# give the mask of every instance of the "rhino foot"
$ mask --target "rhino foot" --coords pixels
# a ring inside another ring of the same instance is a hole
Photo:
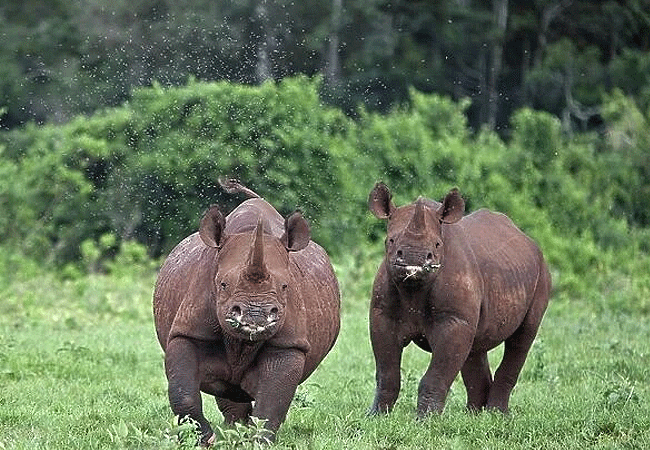
[[[215,442],[216,438],[216,435],[213,433],[212,432],[210,436],[207,440],[203,440],[202,445],[203,446],[207,448],[207,447],[211,447]]]

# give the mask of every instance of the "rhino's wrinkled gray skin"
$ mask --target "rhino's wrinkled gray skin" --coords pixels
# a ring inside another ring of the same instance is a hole
[[[390,190],[379,182],[369,195],[369,208],[376,217],[387,220],[386,252],[375,279],[370,308],[370,334],[376,365],[376,391],[370,414],[388,412],[393,406],[400,391],[400,362],[403,348],[411,342],[432,353],[430,364],[420,382],[418,392],[417,412],[419,417],[443,410],[448,390],[460,371],[467,391],[467,408],[474,410],[485,408],[507,412],[510,394],[516,382],[546,309],[551,288],[550,275],[539,248],[504,215],[481,210],[464,217],[464,202],[457,190],[452,190],[441,203],[422,198],[409,205],[397,207],[392,203]],[[493,377],[488,364],[487,351],[505,342],[504,357]]]
[[[181,417],[188,416],[197,421],[201,428],[203,445],[213,441],[213,432],[203,413],[200,391],[213,395],[227,423],[246,421],[252,416],[264,419],[271,439],[284,420],[297,386],[310,375],[332,347],[338,334],[340,302],[338,285],[326,252],[310,239],[309,225],[298,211],[284,220],[272,206],[248,189],[233,181],[225,186],[229,192],[243,192],[250,197],[225,218],[216,206],[211,207],[202,218],[199,231],[186,238],[172,251],[161,268],[154,292],[154,318],[159,341],[164,351],[169,398],[173,413]]]

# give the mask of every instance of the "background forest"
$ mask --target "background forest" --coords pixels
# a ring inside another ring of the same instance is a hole
[[[2,25],[0,59],[3,130],[0,134],[0,239],[28,256],[84,272],[101,270],[126,242],[143,245],[148,256],[161,257],[184,236],[194,231],[200,212],[215,201],[231,207],[241,200],[224,197],[216,186],[216,177],[225,174],[239,177],[286,213],[300,206],[312,220],[315,236],[333,255],[353,254],[381,240],[383,225],[369,219],[364,199],[376,180],[385,180],[405,203],[422,194],[437,198],[456,185],[467,198],[468,211],[486,206],[506,213],[540,242],[554,267],[558,289],[595,286],[588,273],[612,269],[611,279],[638,285],[637,301],[650,306],[648,283],[632,275],[646,269],[650,226],[650,11],[647,1],[496,1],[345,2],[189,1],[145,0],[125,1],[85,0],[66,1],[6,0],[0,8]]]
[[[483,125],[506,132],[512,112],[523,107],[545,110],[561,118],[565,130],[587,130],[602,125],[601,107],[604,95],[616,88],[633,97],[644,112],[650,104],[649,80],[650,74],[650,3],[646,0],[495,0],[491,1],[449,0],[391,1],[383,0],[273,1],[263,0],[4,0],[0,6],[0,102],[7,109],[0,122],[7,129],[29,122],[64,122],[80,113],[87,114],[107,106],[116,106],[131,98],[133,88],[159,83],[163,86],[183,85],[191,78],[204,81],[225,80],[251,84],[298,74],[326,76],[323,99],[352,113],[360,103],[385,112],[394,104],[408,98],[408,88],[446,95],[453,99],[473,99],[466,112],[471,126],[476,129]]]

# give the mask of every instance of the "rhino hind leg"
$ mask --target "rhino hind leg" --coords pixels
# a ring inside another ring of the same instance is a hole
[[[492,383],[492,377],[487,356],[487,352],[478,352],[474,353],[470,353],[461,370],[462,378],[466,388],[467,394],[467,408],[471,411],[477,411],[483,409],[487,404],[489,394]]]
[[[506,339],[503,358],[494,376],[494,380],[488,397],[487,408],[507,413],[510,394],[516,383],[530,349],[536,336],[549,300],[550,288],[550,275],[545,265],[542,265],[531,305],[522,323],[513,335]]]
[[[508,405],[511,392],[515,385],[533,341],[535,333],[525,331],[522,327],[511,337],[505,341],[505,348],[503,358],[495,374],[493,382],[491,386],[486,407],[491,410],[497,410],[508,414]]]
[[[502,360],[494,375],[494,380],[491,386],[486,407],[487,409],[500,411],[508,414],[509,400],[512,389],[514,388],[536,335],[539,324],[539,320],[531,321],[529,317],[530,313],[522,324],[513,335],[506,340],[504,344],[504,352]]]
[[[239,402],[229,399],[221,397],[215,397],[217,405],[223,416],[225,424],[231,425],[237,422],[247,423],[252,412],[252,402]]]

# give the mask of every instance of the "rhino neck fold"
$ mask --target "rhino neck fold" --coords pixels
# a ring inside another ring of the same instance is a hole
[[[409,279],[405,281],[392,281],[401,301],[415,307],[420,307],[424,308],[425,305],[431,297],[432,290],[436,282],[428,280],[411,280]]]
[[[235,338],[224,332],[224,341],[227,361],[230,368],[230,378],[229,382],[236,384],[240,383],[246,370],[248,370],[253,363],[260,349],[265,341],[251,341]]]
[[[261,216],[258,220],[257,226],[253,235],[253,240],[247,262],[247,266],[245,274],[246,278],[254,282],[262,282],[269,277],[268,270],[264,262],[264,249],[263,222]]]

